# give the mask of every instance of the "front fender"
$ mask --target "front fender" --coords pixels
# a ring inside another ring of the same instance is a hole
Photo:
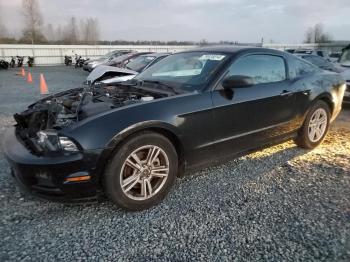
[[[118,133],[107,143],[106,147],[109,148],[115,148],[117,144],[118,144],[127,137],[137,132],[147,129],[161,129],[169,132],[173,134],[177,137],[180,137],[181,135],[178,131],[174,126],[170,124],[165,122],[159,121],[149,120],[151,121],[146,121],[137,123],[126,128]]]
[[[177,135],[182,136],[179,133],[179,127],[182,123],[177,111],[179,107],[175,104],[170,102],[167,98],[162,101],[158,101],[136,104],[131,106],[120,108],[97,115],[77,123],[66,130],[62,130],[62,134],[72,138],[79,142],[83,149],[89,150],[106,148],[107,147],[114,146],[121,139],[133,132],[147,128],[163,128],[169,130]],[[167,106],[163,105],[167,102]]]
[[[125,138],[137,132],[147,129],[155,128],[165,130],[173,134],[178,137],[180,135],[175,127],[167,123],[158,121],[145,121],[143,122],[137,123],[126,128],[113,136],[102,151],[98,159],[95,171],[101,178],[101,175],[106,166],[106,162],[107,163],[118,144],[122,142]]]

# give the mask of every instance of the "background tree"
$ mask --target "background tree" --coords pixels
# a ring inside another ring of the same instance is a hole
[[[0,43],[4,42],[3,40],[8,37],[8,32],[4,23],[3,23],[1,11],[2,9],[0,4]]]
[[[62,43],[63,41],[63,30],[61,25],[59,25],[54,29],[55,35],[55,42]]]
[[[81,20],[80,25],[81,39],[83,43],[88,44],[97,44],[100,38],[100,30],[99,23],[97,18],[89,18]]]
[[[22,0],[22,11],[24,23],[24,29],[23,27],[21,42],[35,44],[47,41],[46,40],[41,31],[43,23],[43,20],[39,5],[37,1],[38,0]]]
[[[322,24],[319,23],[312,27],[310,27],[308,28],[305,34],[305,43],[326,43],[331,41],[332,39],[329,33],[325,32]]]
[[[56,40],[56,37],[53,25],[50,23],[45,26],[45,28],[44,33],[47,40],[47,41],[52,42]]]
[[[206,39],[202,39],[199,41],[199,45],[201,46],[205,46],[208,45],[208,41]]]
[[[311,27],[309,28],[308,28],[305,34],[305,38],[304,42],[307,43],[312,43],[314,39],[313,36],[313,28]]]
[[[79,41],[79,35],[77,23],[77,19],[75,17],[71,17],[64,29],[63,32],[63,41],[68,44],[77,44]]]

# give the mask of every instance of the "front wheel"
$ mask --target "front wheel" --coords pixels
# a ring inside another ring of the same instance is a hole
[[[143,132],[133,136],[124,143],[116,152],[106,170],[104,178],[104,186],[107,196],[116,204],[126,209],[133,210],[143,210],[159,203],[167,194],[174,182],[177,174],[178,160],[176,151],[172,143],[165,137],[157,133],[147,132]]]
[[[327,133],[329,128],[330,114],[330,109],[328,105],[323,101],[317,101],[312,107],[307,115],[303,125],[299,132],[298,136],[295,140],[297,145],[303,148],[312,149],[319,145],[324,139]]]

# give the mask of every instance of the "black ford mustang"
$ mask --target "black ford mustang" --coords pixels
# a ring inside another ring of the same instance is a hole
[[[112,86],[85,87],[67,91],[45,98],[29,106],[27,110],[14,116],[17,123],[6,135],[4,144],[5,154],[13,170],[13,175],[21,185],[33,192],[51,197],[76,199],[94,197],[101,191],[121,207],[133,210],[148,208],[162,200],[178,176],[189,170],[229,157],[240,155],[255,148],[293,138],[298,145],[305,148],[313,148],[322,142],[328,130],[329,124],[339,114],[345,89],[344,81],[338,74],[322,70],[288,53],[260,48],[207,47],[175,54],[168,57],[146,70],[130,81]]]

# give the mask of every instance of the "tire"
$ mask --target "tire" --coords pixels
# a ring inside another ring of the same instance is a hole
[[[311,107],[300,130],[299,130],[297,138],[294,140],[297,145],[302,148],[308,149],[312,149],[316,147],[322,143],[329,129],[330,113],[330,109],[327,103],[323,101],[319,100]],[[319,112],[321,117],[323,115],[327,118],[324,120],[316,121],[317,115]],[[312,132],[314,126],[317,126],[318,131],[314,133]],[[321,126],[321,122],[325,122]]]
[[[121,145],[117,149],[108,165],[104,174],[103,183],[106,196],[119,206],[125,209],[134,211],[147,209],[161,202],[168,193],[176,178],[178,169],[178,157],[174,146],[167,138],[160,134],[152,132],[141,132],[132,136]],[[153,161],[147,161],[147,159],[153,159]],[[154,157],[149,157],[152,153]],[[142,164],[143,167],[139,168]]]

